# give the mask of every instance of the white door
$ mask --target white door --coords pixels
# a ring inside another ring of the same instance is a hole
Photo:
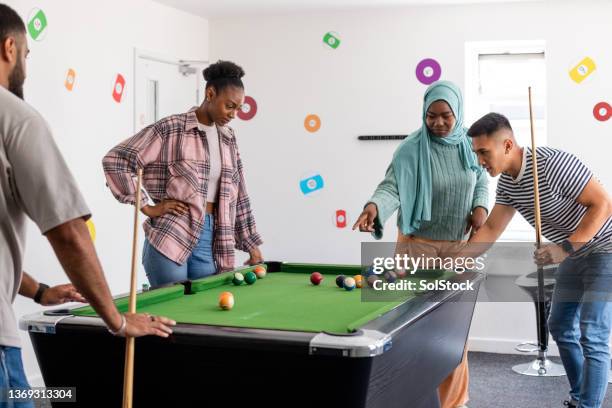
[[[158,120],[170,115],[185,112],[194,106],[198,106],[202,102],[204,82],[201,70],[208,65],[204,62],[185,62],[179,59],[165,58],[136,50],[135,55],[135,102],[134,129],[135,133]]]

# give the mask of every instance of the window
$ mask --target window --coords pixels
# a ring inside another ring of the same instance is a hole
[[[498,112],[509,118],[518,142],[522,146],[531,146],[531,140],[528,98],[528,86],[532,87],[532,101],[536,146],[543,146],[547,144],[546,125],[546,86],[545,43],[541,41],[518,41],[514,42],[467,42],[465,47],[466,67],[465,90],[465,122],[467,127],[479,118],[489,112]],[[534,241],[535,236],[534,230],[518,213],[500,238],[505,241]],[[497,177],[489,183],[489,193],[491,206],[495,201],[495,193],[497,182]]]

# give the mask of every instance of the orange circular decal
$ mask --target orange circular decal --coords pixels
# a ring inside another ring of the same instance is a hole
[[[315,114],[311,114],[307,116],[306,117],[304,121],[304,126],[308,132],[314,132],[318,131],[321,125],[321,121],[319,117]]]

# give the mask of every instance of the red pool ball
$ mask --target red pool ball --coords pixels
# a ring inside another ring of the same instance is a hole
[[[311,281],[313,285],[319,285],[323,279],[323,275],[321,273],[317,272],[313,272],[310,277],[310,281]]]

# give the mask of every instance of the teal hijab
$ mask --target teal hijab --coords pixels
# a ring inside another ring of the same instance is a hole
[[[463,125],[463,102],[460,89],[450,81],[437,81],[427,88],[424,97],[422,120],[422,126],[410,135],[400,144],[393,157],[392,164],[397,183],[400,201],[401,224],[399,226],[401,232],[406,235],[413,233],[419,229],[423,221],[431,221],[432,186],[431,155],[431,143],[439,143],[447,145],[459,145],[459,153],[465,169],[479,170],[476,157],[471,148],[471,141],[467,134],[467,130]],[[456,119],[455,127],[447,137],[437,137],[430,134],[425,121],[427,111],[431,104],[440,100],[445,101],[450,107]]]

